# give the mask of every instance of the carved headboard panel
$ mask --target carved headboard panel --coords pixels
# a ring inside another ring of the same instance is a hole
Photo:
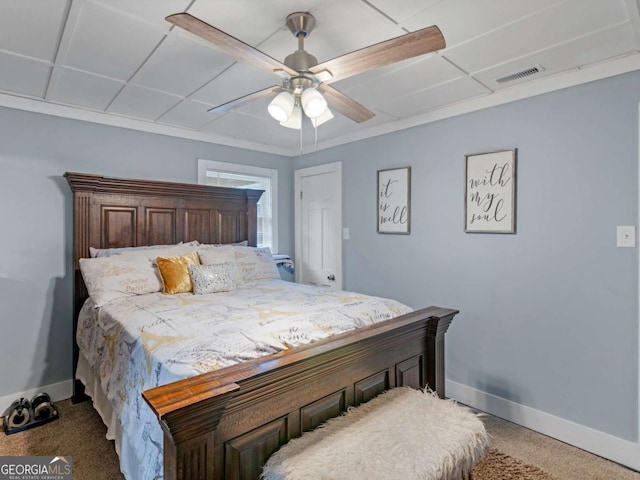
[[[79,259],[89,257],[89,247],[100,248],[112,248],[149,245],[164,245],[197,240],[202,243],[232,243],[246,240],[255,247],[257,239],[257,203],[263,191],[259,190],[248,190],[179,183],[111,178],[99,175],[66,172],[66,177],[73,193],[73,203],[74,301],[74,339],[77,326],[77,314],[88,296],[79,268]],[[78,351],[74,340],[74,373],[78,357]]]

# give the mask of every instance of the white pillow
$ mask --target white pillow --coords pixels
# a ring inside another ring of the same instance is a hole
[[[118,298],[161,291],[163,287],[162,280],[155,261],[156,257],[166,257],[184,254],[196,250],[198,246],[184,245],[165,248],[127,251],[120,254],[107,257],[89,258],[80,259],[80,269],[89,294],[93,300],[96,308]]]
[[[219,246],[207,245],[198,247],[198,252],[201,264],[208,265],[224,263],[228,262],[235,263],[235,253],[232,246]]]
[[[233,266],[233,271],[234,283],[238,284],[242,283],[239,270],[236,265],[236,260],[235,253],[231,245],[219,245],[221,246],[213,245],[201,245],[198,251],[201,265],[217,265],[225,263],[231,263]]]
[[[102,257],[106,257],[114,255],[119,255],[126,252],[147,250],[151,249],[168,248],[172,247],[175,245],[151,245],[149,246],[126,247],[99,249],[100,248],[89,247],[90,253],[90,258]],[[193,241],[185,244],[188,245],[197,246],[201,244],[197,241]],[[185,242],[179,242],[176,246],[183,245]]]
[[[244,241],[230,243],[222,244],[201,244],[202,246],[209,247],[213,247],[234,246],[247,246],[248,244],[248,240],[242,240]]]
[[[259,248],[255,247],[233,246],[235,254],[236,268],[238,271],[239,283],[249,282],[264,279],[279,279],[280,275],[276,264],[268,247]]]

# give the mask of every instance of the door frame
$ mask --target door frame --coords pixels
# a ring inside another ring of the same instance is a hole
[[[337,204],[336,221],[338,225],[337,235],[339,236],[338,247],[336,254],[336,289],[343,289],[343,261],[342,257],[343,247],[342,239],[343,213],[343,206],[342,201],[343,195],[342,166],[342,162],[331,163],[294,170],[294,220],[295,242],[295,265],[302,265],[302,211],[301,207],[302,179],[303,177],[328,173],[335,173],[337,179],[338,187],[336,191],[337,198],[335,199]],[[295,281],[300,282],[300,276],[301,268],[295,268]]]
[[[638,395],[638,404],[636,413],[638,425],[637,426],[636,449],[636,459],[640,454],[640,254],[638,254],[638,306],[638,345],[637,349],[638,357],[638,375],[637,379]],[[638,199],[637,225],[640,225],[640,144],[636,144],[638,157],[638,176],[636,185],[637,189]],[[640,138],[640,102],[638,108],[638,114],[636,127]],[[636,225],[636,251],[638,248],[638,228]],[[640,462],[632,466],[637,470],[640,466]]]

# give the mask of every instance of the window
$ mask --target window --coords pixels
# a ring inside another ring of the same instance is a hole
[[[265,190],[257,205],[258,216],[257,221],[257,246],[262,247],[269,247],[273,253],[277,253],[277,170],[273,169],[200,159],[198,159],[198,184],[236,188]]]

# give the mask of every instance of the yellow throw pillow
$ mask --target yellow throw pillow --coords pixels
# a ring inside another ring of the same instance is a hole
[[[159,257],[155,259],[163,281],[163,292],[166,294],[187,293],[193,291],[193,284],[188,269],[188,265],[199,265],[200,261],[197,251],[192,252],[184,255],[171,257]]]

